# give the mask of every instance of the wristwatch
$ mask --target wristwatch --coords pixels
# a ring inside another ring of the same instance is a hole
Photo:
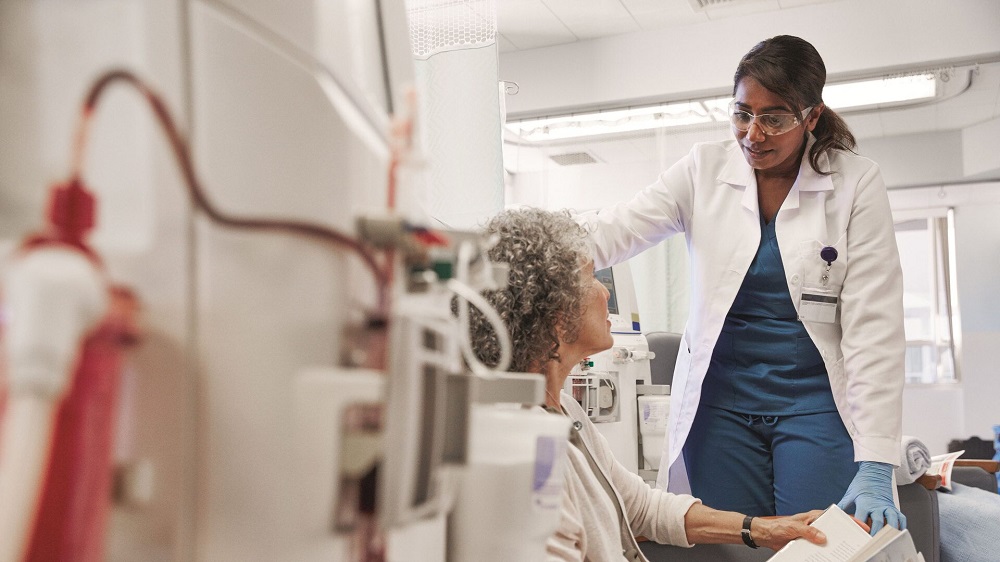
[[[751,548],[756,549],[760,546],[756,544],[752,538],[750,529],[751,523],[754,518],[753,516],[746,516],[743,521],[741,533],[742,539],[745,544]]]

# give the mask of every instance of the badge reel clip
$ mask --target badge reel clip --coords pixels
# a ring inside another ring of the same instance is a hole
[[[833,246],[824,246],[820,252],[820,258],[827,264],[819,279],[820,287],[804,287],[801,295],[799,311],[799,320],[806,321],[832,323],[836,321],[836,314],[839,303],[839,298],[829,287],[830,273],[833,263],[838,257],[838,252]]]

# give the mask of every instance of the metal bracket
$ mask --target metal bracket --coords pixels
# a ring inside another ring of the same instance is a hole
[[[636,385],[636,392],[637,396],[644,395],[670,395],[671,391],[671,385],[650,385],[642,384],[640,385]]]

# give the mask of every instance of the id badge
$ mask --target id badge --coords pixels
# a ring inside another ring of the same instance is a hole
[[[804,287],[800,296],[799,309],[799,320],[804,321],[827,323],[832,323],[836,322],[836,314],[839,303],[839,297],[829,290],[824,288],[810,287]]]

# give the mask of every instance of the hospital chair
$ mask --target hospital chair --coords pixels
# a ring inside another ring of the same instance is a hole
[[[940,562],[940,542],[938,500],[936,492],[918,482],[898,487],[901,511],[906,515],[910,532],[917,550],[923,554],[926,562]],[[646,541],[640,543],[640,547],[646,557],[652,562],[688,561],[693,562],[752,562],[765,561],[773,555],[773,551],[763,548],[754,550],[742,545],[697,545],[688,549]],[[650,350],[656,353],[650,364],[652,384],[672,384],[673,371],[681,340],[681,334],[666,332],[651,332],[646,334]],[[991,466],[956,466],[952,474],[953,480],[962,484],[996,492],[997,486],[995,475],[988,472]]]
[[[907,525],[917,550],[922,553],[926,562],[941,562],[941,547],[938,499],[939,492],[935,491],[936,483],[924,479],[907,485],[899,486],[898,490],[901,510],[907,518]],[[997,461],[966,461],[958,460],[952,472],[952,481],[966,486],[975,487],[994,493],[998,492],[995,473],[997,469]]]
[[[682,334],[662,331],[653,331],[645,334],[650,351],[656,354],[650,362],[651,378],[651,384],[658,385],[667,385],[672,384],[673,372],[682,338]]]

